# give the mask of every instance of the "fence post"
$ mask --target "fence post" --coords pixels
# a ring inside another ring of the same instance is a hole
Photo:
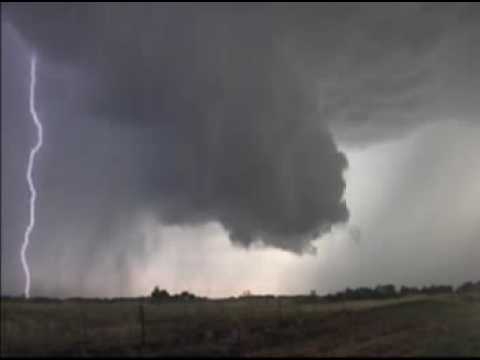
[[[282,301],[281,297],[278,297],[277,299],[278,315],[278,320],[281,321],[283,317],[282,310]]]
[[[141,303],[139,309],[139,318],[141,330],[141,334],[140,345],[142,347],[144,347],[145,343],[145,320],[144,307],[143,303]]]
[[[81,313],[82,332],[83,340],[83,344],[86,345],[88,341],[87,332],[86,315],[85,311],[84,309]]]
[[[86,354],[88,341],[87,330],[87,314],[86,310],[81,308],[80,311],[80,327],[81,335],[80,343],[81,349],[83,354]],[[85,305],[80,303],[80,307],[82,307]]]

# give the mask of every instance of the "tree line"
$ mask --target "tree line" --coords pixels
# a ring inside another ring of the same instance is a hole
[[[447,285],[435,285],[420,287],[414,287],[402,286],[397,290],[395,286],[390,284],[386,285],[379,285],[374,288],[365,287],[361,287],[354,289],[347,288],[346,290],[333,294],[329,294],[324,297],[328,301],[351,300],[378,299],[382,299],[415,295],[426,295],[449,294],[457,293],[458,294],[476,291],[480,291],[480,281],[474,282],[469,281],[462,284],[455,289],[453,286]]]
[[[480,292],[480,281],[474,282],[468,281],[455,288],[449,285],[435,285],[420,287],[414,287],[402,286],[398,289],[393,285],[379,285],[373,288],[365,287],[361,287],[353,289],[348,288],[343,291],[331,294],[320,296],[313,290],[309,294],[303,295],[278,296],[272,295],[254,295],[247,291],[241,294],[239,298],[257,300],[266,299],[283,298],[305,302],[315,302],[320,300],[329,301],[354,300],[375,299],[383,299],[415,295],[455,294],[461,294],[475,292]],[[142,302],[150,300],[155,302],[208,300],[207,298],[198,296],[187,291],[176,294],[171,294],[166,290],[155,286],[149,296],[131,297],[103,298],[88,298],[76,297],[64,299],[41,297],[34,297],[28,300],[21,296],[17,296],[1,295],[1,301],[19,301],[38,302],[42,303],[49,302],[106,302],[104,303],[138,301]],[[237,297],[230,297],[229,300],[235,300]]]
[[[380,299],[384,299],[416,295],[426,295],[449,294],[457,293],[458,294],[476,291],[480,291],[480,281],[474,282],[468,281],[455,288],[449,285],[435,285],[420,287],[414,287],[402,286],[397,289],[394,285],[390,284],[384,285],[379,285],[373,288],[365,287],[361,287],[353,289],[349,288],[339,292],[319,297],[313,289],[310,294],[304,295],[277,296],[271,295],[257,295],[251,294],[248,290],[242,293],[239,298],[250,300],[266,300],[276,298],[283,298],[303,302],[313,302],[321,300],[329,301]],[[157,302],[195,300],[204,300],[207,298],[201,298],[187,291],[172,295],[166,289],[160,289],[157,285],[151,293],[150,300]],[[235,299],[234,296],[229,299]]]

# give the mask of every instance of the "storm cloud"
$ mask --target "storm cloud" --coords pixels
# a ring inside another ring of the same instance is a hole
[[[104,4],[2,4],[2,27],[26,47],[21,52],[26,59],[33,50],[39,58],[38,107],[46,126],[47,140],[38,164],[38,179],[44,201],[40,202],[38,237],[52,244],[70,243],[67,251],[60,245],[56,251],[66,251],[95,264],[107,251],[119,260],[118,269],[123,269],[128,257],[145,252],[143,241],[129,230],[145,214],[166,225],[197,225],[220,222],[234,243],[247,247],[258,241],[270,246],[300,253],[312,250],[312,241],[350,218],[345,198],[347,159],[338,144],[356,147],[399,138],[426,123],[452,117],[477,124],[480,107],[480,7],[474,5],[438,5],[410,4],[373,6],[344,4],[301,5],[281,4],[240,5]],[[15,92],[5,92],[2,79],[2,124],[13,130],[22,116],[15,104]],[[14,167],[24,162],[27,144],[18,144],[6,161]],[[2,78],[13,68],[18,54],[2,55]],[[47,259],[50,255],[37,248],[36,259]],[[358,240],[360,236],[356,230],[350,235]]]
[[[273,29],[268,25],[269,19],[253,8],[237,11],[233,8],[146,6],[15,6],[11,6],[5,15],[25,37],[42,59],[73,67],[93,80],[85,83],[86,103],[82,115],[103,123],[90,126],[97,131],[84,146],[95,147],[103,127],[111,125],[120,133],[131,134],[121,143],[131,142],[130,152],[119,161],[106,164],[111,170],[134,174],[126,179],[120,175],[115,179],[125,186],[114,185],[120,192],[118,196],[96,184],[88,189],[113,202],[105,211],[109,214],[131,213],[138,209],[152,211],[164,224],[196,224],[219,220],[235,243],[248,245],[257,240],[269,245],[300,252],[308,248],[309,242],[334,224],[348,219],[348,211],[342,197],[345,186],[342,173],[347,165],[346,158],[337,148],[324,122],[316,119],[313,98],[305,91],[279,50]],[[95,166],[76,162],[71,163],[87,172],[95,172]],[[60,179],[64,183],[78,182],[77,171],[66,173],[71,179]],[[76,113],[77,121],[86,122]],[[121,135],[113,140],[122,141]]]

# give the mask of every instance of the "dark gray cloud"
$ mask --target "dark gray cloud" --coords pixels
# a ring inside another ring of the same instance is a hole
[[[426,120],[461,113],[470,116],[478,111],[478,78],[480,54],[475,44],[480,38],[477,6],[384,5],[372,7],[349,5],[336,6],[242,5],[189,6],[162,4],[111,6],[107,4],[11,4],[5,8],[5,17],[22,33],[43,60],[78,68],[85,80],[84,106],[76,112],[123,127],[126,132],[137,133],[135,160],[118,163],[139,175],[133,184],[135,195],[128,203],[136,202],[153,210],[167,223],[193,223],[218,220],[228,229],[233,239],[247,244],[260,237],[269,244],[300,250],[308,240],[334,223],[348,219],[348,212],[343,201],[345,158],[336,148],[327,126],[343,141],[360,143],[395,136]]]
[[[2,158],[9,170],[2,171],[2,195],[16,190],[19,195],[7,195],[6,218],[8,238],[22,238],[24,210],[19,207],[26,199],[22,168],[28,147],[24,133],[32,136],[26,107],[28,54],[33,49],[39,56],[38,108],[46,124],[46,142],[37,164],[37,179],[40,188],[39,215],[32,251],[32,262],[47,263],[54,253],[59,265],[75,254],[69,270],[78,278],[68,280],[69,286],[86,289],[85,268],[101,263],[106,253],[119,259],[109,269],[114,269],[116,288],[120,288],[129,262],[125,254],[142,256],[147,251],[140,236],[130,231],[142,213],[154,214],[164,224],[188,225],[219,221],[236,244],[249,245],[258,238],[268,245],[298,252],[309,250],[311,239],[350,217],[344,201],[346,159],[335,142],[356,146],[400,137],[426,122],[450,117],[477,122],[480,103],[480,17],[478,5],[339,5],[271,4],[267,5],[75,4],[2,4],[2,44]]]
[[[346,158],[336,147],[325,123],[314,118],[314,98],[305,91],[279,50],[276,37],[276,15],[272,19],[265,10],[255,8],[162,6],[48,5],[8,6],[5,16],[29,42],[43,61],[74,67],[85,77],[92,76],[85,81],[84,109],[74,115],[83,130],[77,129],[77,144],[64,144],[60,157],[65,158],[65,153],[79,154],[86,145],[81,161],[70,162],[72,181],[61,180],[65,183],[93,181],[89,190],[105,201],[95,211],[95,215],[130,213],[140,209],[152,210],[165,224],[194,224],[217,220],[224,225],[233,241],[247,245],[258,239],[269,245],[300,252],[308,247],[310,240],[329,229],[332,224],[348,220],[348,211],[342,197],[346,185],[341,174],[347,165]],[[102,127],[113,126],[116,138],[102,140]],[[82,116],[96,119],[88,130]],[[111,149],[95,150],[98,143],[108,144]],[[106,159],[90,161],[84,152]],[[108,184],[107,176],[125,186]],[[119,141],[126,150],[119,150],[114,141]],[[78,167],[87,173],[77,177]],[[72,190],[66,193],[82,193],[82,189]],[[110,222],[104,219],[101,231]],[[60,165],[57,171],[69,171]],[[82,196],[80,204],[90,198]],[[107,157],[119,157],[118,162]]]
[[[356,9],[346,21],[332,20],[329,26],[322,27],[313,21],[307,25],[309,30],[307,36],[297,37],[292,48],[292,59],[297,59],[310,89],[318,92],[318,112],[330,125],[338,139],[345,143],[359,145],[396,138],[427,122],[454,117],[469,121],[478,121],[480,85],[479,79],[480,69],[480,7],[476,4],[447,5],[415,4],[362,6]]]

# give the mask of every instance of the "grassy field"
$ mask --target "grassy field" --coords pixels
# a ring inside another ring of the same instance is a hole
[[[103,303],[85,302],[34,303],[1,301],[1,355],[27,355],[106,356],[110,355],[137,356],[165,355],[174,356],[208,355],[213,356],[340,356],[480,356],[480,297],[465,298],[454,295],[409,297],[389,300],[299,304],[286,300],[280,302],[276,299],[190,302],[162,304],[145,303],[143,307],[145,321],[143,331],[140,319],[140,302]]]

